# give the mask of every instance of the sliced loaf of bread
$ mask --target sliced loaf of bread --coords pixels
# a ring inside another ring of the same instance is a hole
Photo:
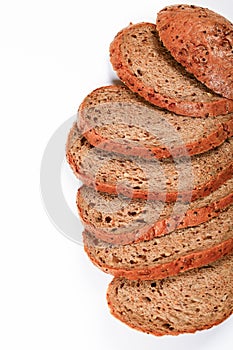
[[[167,6],[157,14],[157,29],[161,38],[163,43],[177,61],[181,63],[190,73],[194,74],[197,79],[214,91],[230,99],[233,99],[233,24],[221,15],[206,8],[196,6],[182,5]]]
[[[191,75],[175,60],[161,43],[157,32],[156,25],[149,23],[138,23],[140,24],[131,25],[119,32],[111,44],[110,49],[110,60],[120,79],[133,91],[137,93],[153,104],[169,110],[178,114],[190,116],[198,116],[202,117],[207,115],[214,116],[228,113],[233,111],[233,101],[221,97],[210,90],[198,81]],[[221,64],[217,68],[223,70]]]
[[[222,322],[232,314],[233,310],[233,254],[221,259],[214,263],[171,277],[157,281],[132,281],[122,278],[114,278],[108,287],[107,296],[108,304],[112,315],[129,326],[143,332],[149,333],[157,336],[170,335],[176,335],[184,333],[193,333],[199,330],[207,329]]]
[[[186,203],[176,202],[176,204],[160,202],[161,201],[148,201],[137,199],[129,199],[125,197],[96,192],[92,187],[83,186],[78,190],[77,199],[77,204],[79,215],[86,230],[92,233],[98,238],[104,241],[115,244],[129,244],[129,243],[149,240],[166,234],[175,230],[187,227],[196,226],[209,220],[214,217],[218,216],[222,210],[232,204],[233,200],[233,177],[218,188],[218,189],[207,196],[190,203]]]
[[[86,232],[83,233],[84,248],[89,257],[94,264],[104,271],[118,277],[125,277],[131,279],[159,279],[178,274],[180,272],[204,265],[214,261],[233,251],[233,206],[231,205],[216,217],[196,227],[187,228],[175,230],[168,234],[145,241],[124,245],[108,243],[96,238],[93,234]]]
[[[139,157],[128,157],[114,153],[111,153],[91,146],[74,125],[69,134],[66,149],[67,160],[74,172],[86,185],[94,187],[99,191],[115,194],[120,193],[128,197],[160,200],[169,202],[173,202],[177,200],[188,201],[197,199],[208,195],[216,189],[233,175],[233,162],[232,158],[233,148],[233,139],[226,140],[222,145],[212,150],[197,156],[172,159],[156,160],[155,158],[148,160],[143,159]]]
[[[80,106],[78,116],[78,128],[92,145],[99,147],[106,150],[130,155],[147,157],[166,158],[171,156],[175,157],[189,154],[190,155],[200,154],[220,145],[227,138],[233,135],[233,113],[223,116],[200,118],[180,116],[152,105],[124,86],[106,86],[95,90],[86,97]]]

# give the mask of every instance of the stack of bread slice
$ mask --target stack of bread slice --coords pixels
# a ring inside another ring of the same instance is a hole
[[[185,5],[165,7],[157,15],[157,22],[132,24],[117,34],[110,46],[110,60],[122,83],[118,85],[100,87],[89,94],[80,105],[77,120],[70,131],[66,146],[67,160],[76,175],[84,183],[77,193],[77,207],[85,229],[83,234],[84,248],[92,262],[102,270],[115,276],[107,291],[107,299],[112,314],[130,326],[144,332],[159,335],[189,333],[208,328],[220,323],[233,313],[233,95],[233,26],[228,20],[208,9]]]

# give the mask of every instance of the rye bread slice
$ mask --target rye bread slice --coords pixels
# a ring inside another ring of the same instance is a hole
[[[132,281],[122,278],[114,278],[110,284],[107,291],[107,299],[111,314],[129,326],[143,332],[149,333],[157,336],[168,335],[176,335],[184,333],[193,333],[199,330],[204,330],[221,323],[231,315],[233,311],[233,256],[232,254],[211,264],[171,277],[157,281]]]
[[[128,157],[118,154],[105,151],[91,146],[78,130],[75,123],[69,134],[66,149],[67,160],[76,175],[88,186],[95,187],[97,191],[113,194],[122,194],[131,198],[137,198],[175,202],[176,200],[185,201],[195,200],[206,196],[215,190],[233,175],[233,139],[228,139],[220,146],[212,150],[197,156],[173,159],[166,159],[160,160],[154,159],[146,160],[139,157]]]
[[[98,239],[86,230],[83,234],[84,248],[89,257],[94,264],[105,272],[109,273],[117,277],[124,277],[130,279],[140,279],[144,280],[165,278],[193,268],[199,267],[212,262],[233,251],[233,207],[232,205],[218,215],[207,222],[203,223],[196,227],[185,228],[176,230],[166,235],[154,238],[152,240],[124,245],[111,244]]]
[[[137,199],[127,199],[125,197],[96,192],[92,187],[83,186],[78,190],[77,199],[77,206],[80,217],[85,229],[104,241],[114,244],[129,244],[129,243],[149,240],[161,236],[178,229],[199,225],[219,215],[222,210],[232,204],[233,200],[233,177],[208,196],[187,204],[179,203],[174,204],[155,201],[148,201]]]
[[[178,63],[161,43],[158,34],[155,24],[149,23],[138,23],[140,24],[130,25],[117,34],[110,46],[110,59],[113,67],[122,81],[132,90],[150,102],[158,106],[169,110],[178,114],[196,117],[211,116],[226,114],[233,111],[233,101],[223,98],[207,88],[186,71],[184,67]]]
[[[217,93],[229,99],[233,99],[233,24],[228,20],[219,14],[212,11],[206,8],[195,6],[183,5],[167,6],[157,14],[157,28],[160,37],[163,43],[175,59],[179,62],[200,81]]]
[[[132,92],[126,86],[106,86],[95,90],[86,97],[80,106],[78,116],[78,128],[92,145],[96,146],[109,151],[117,152],[128,155],[141,156],[149,158],[154,156],[158,159],[172,156],[193,155],[205,152],[223,143],[225,139],[233,135],[233,113],[223,116],[200,118],[180,116],[166,110],[163,110],[147,102],[138,95]]]

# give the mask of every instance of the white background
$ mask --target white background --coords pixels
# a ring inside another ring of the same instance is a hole
[[[233,345],[232,334],[233,318],[228,320],[214,329],[191,335],[158,338],[134,331],[110,316],[105,299],[106,288],[111,278],[92,266],[83,252],[83,248],[72,242],[60,234],[52,224],[45,212],[41,201],[39,184],[40,164],[43,152],[51,135],[63,122],[74,114],[85,95],[95,88],[111,83],[115,76],[110,66],[108,52],[109,45],[116,33],[131,22],[154,21],[158,10],[177,1],[150,1],[124,0],[112,1],[44,0],[32,1],[0,0],[0,51],[1,169],[0,287],[0,346],[1,350],[16,349],[54,349],[58,350],[89,349],[106,350],[177,349],[231,349]],[[192,1],[196,4],[210,7],[233,20],[232,1],[215,1]]]

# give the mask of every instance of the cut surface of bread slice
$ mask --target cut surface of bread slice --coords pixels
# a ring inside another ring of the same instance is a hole
[[[182,115],[203,117],[207,115],[212,116],[226,114],[233,111],[233,101],[220,97],[203,85],[186,71],[185,68],[176,61],[165,48],[160,41],[155,25],[151,23],[138,23],[140,24],[131,25],[119,32],[113,41],[110,46],[110,59],[113,67],[119,77],[130,89],[143,97],[150,102],[158,106]]]
[[[69,134],[66,149],[67,160],[74,172],[86,185],[94,187],[99,191],[115,194],[120,193],[128,197],[133,198],[152,199],[170,202],[174,202],[178,199],[185,202],[206,196],[215,190],[228,179],[232,177],[233,171],[233,162],[232,158],[233,150],[233,139],[228,139],[221,145],[213,150],[207,152],[197,156],[173,159],[173,160],[168,159],[160,160],[154,159],[146,160],[139,157],[128,157],[114,153],[111,153],[91,146],[74,125]]]
[[[165,158],[172,156],[193,155],[205,152],[223,143],[225,139],[233,135],[233,113],[223,116],[199,118],[181,116],[159,108],[152,105],[124,86],[106,86],[95,90],[86,97],[80,106],[78,116],[78,128],[92,145],[111,151],[117,152],[128,155],[148,157]]]
[[[184,333],[193,333],[199,330],[207,329],[222,322],[232,314],[233,310],[233,256],[232,254],[211,264],[171,277],[157,281],[132,281],[122,278],[114,278],[108,288],[107,295],[107,299],[111,314],[129,326],[143,332],[153,334],[157,336],[170,335],[176,335]]]
[[[125,277],[131,279],[145,279],[143,280],[164,278],[168,276],[175,275],[181,272],[210,263],[231,252],[233,248],[233,206],[231,205],[216,217],[196,227],[185,228],[176,230],[166,235],[154,238],[150,240],[126,245],[114,245],[98,239],[93,235],[85,231],[83,234],[84,248],[89,257],[94,264],[104,271],[118,277]]]
[[[161,236],[178,229],[187,227],[196,226],[209,220],[214,217],[218,216],[223,209],[232,204],[233,200],[233,178],[222,185],[218,189],[207,196],[190,203],[165,203],[158,201],[148,201],[137,199],[129,199],[125,197],[96,192],[92,187],[83,186],[78,190],[77,199],[77,205],[80,217],[85,229],[104,241],[115,244],[129,244],[129,243],[149,240],[155,237]]]
[[[186,5],[176,5],[174,6],[169,6],[160,11],[157,16],[157,27],[161,39],[166,47],[174,57],[180,63],[199,80],[214,91],[230,99],[233,99],[233,24],[222,16],[206,8]]]

